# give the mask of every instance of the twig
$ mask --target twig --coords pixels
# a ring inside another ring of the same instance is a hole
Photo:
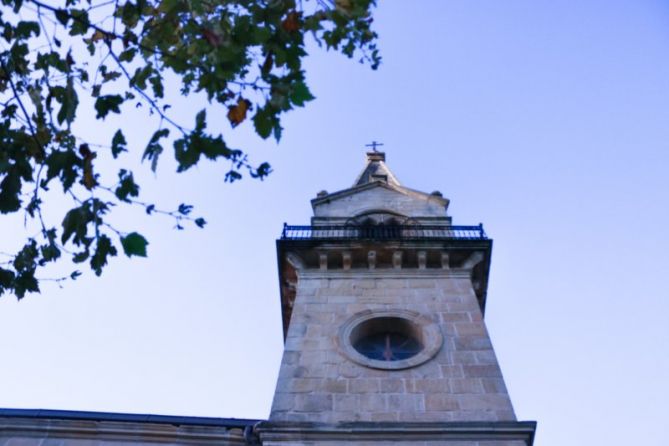
[[[188,131],[182,126],[178,124],[167,116],[149,95],[137,86],[132,84],[132,77],[112,49],[110,43],[107,42],[109,53],[123,72],[129,83],[130,87],[139,93],[148,103],[152,109],[156,111],[160,117],[182,132],[184,136],[188,136]]]
[[[38,6],[37,10],[37,14],[38,20],[42,29],[43,30],[47,40],[50,50],[53,51],[53,48],[51,39],[47,31],[43,21],[42,19],[42,15],[40,7]]]
[[[43,151],[43,148],[37,137],[33,126],[28,113],[23,103],[20,98],[15,84],[5,62],[0,57],[0,65],[5,73],[10,84],[13,94],[17,101],[24,115],[32,137],[40,149]]]

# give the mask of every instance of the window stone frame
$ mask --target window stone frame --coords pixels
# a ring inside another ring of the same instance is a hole
[[[383,309],[375,310],[369,309],[355,314],[346,321],[340,328],[336,339],[339,350],[348,359],[360,365],[370,368],[382,370],[402,370],[418,366],[432,359],[440,350],[443,345],[443,337],[440,327],[432,318],[414,311],[403,309]],[[420,342],[422,349],[415,355],[406,359],[394,361],[385,361],[368,358],[355,349],[351,337],[354,331],[363,324],[380,318],[393,318],[402,319],[412,330],[411,334]]]

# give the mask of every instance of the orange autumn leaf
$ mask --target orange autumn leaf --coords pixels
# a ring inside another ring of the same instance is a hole
[[[100,30],[96,30],[92,36],[91,37],[91,41],[93,42],[102,41],[100,40],[108,41],[114,38],[114,36],[110,34]]]
[[[88,190],[92,190],[97,184],[94,173],[93,172],[93,168],[92,159],[87,159],[84,164],[84,169],[83,184]]]
[[[222,37],[218,34],[211,30],[205,28],[202,31],[204,37],[211,46],[217,47],[221,45],[222,41]]]
[[[294,11],[289,13],[282,23],[282,26],[285,31],[290,33],[299,30],[300,26],[300,13]]]
[[[233,127],[235,127],[242,122],[243,122],[246,117],[247,112],[252,104],[248,100],[240,98],[235,106],[230,107],[227,116]]]
[[[94,173],[93,168],[93,160],[96,156],[96,153],[92,152],[86,143],[80,145],[79,149],[79,153],[83,158],[84,165],[83,168],[83,183],[85,187],[89,190],[93,189],[97,184]]]
[[[335,7],[340,10],[342,10],[346,12],[351,12],[352,8],[352,4],[350,0],[335,0]]]

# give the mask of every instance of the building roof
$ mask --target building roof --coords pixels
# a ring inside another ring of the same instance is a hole
[[[251,426],[262,420],[227,418],[184,416],[120,413],[64,410],[30,409],[20,409],[0,408],[0,417],[9,418],[59,419],[64,420],[91,421],[104,421],[127,422],[162,424],[197,426],[208,426],[230,428],[243,428],[247,426]]]
[[[371,151],[373,152],[367,152],[367,164],[354,183],[353,187],[358,186],[376,181],[382,181],[396,186],[400,186],[400,183],[385,163],[385,153],[383,152]]]

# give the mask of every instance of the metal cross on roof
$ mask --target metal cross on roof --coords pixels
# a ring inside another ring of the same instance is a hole
[[[377,150],[377,146],[382,146],[385,144],[381,143],[375,141],[372,141],[372,143],[364,145],[367,147],[371,147],[374,152],[378,152]]]

